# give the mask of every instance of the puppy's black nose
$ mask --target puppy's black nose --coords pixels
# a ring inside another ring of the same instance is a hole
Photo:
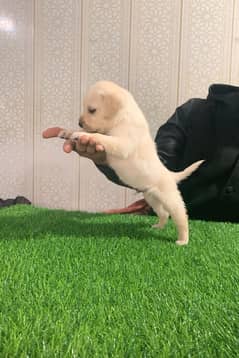
[[[83,116],[80,116],[79,121],[79,126],[82,127],[83,127]]]

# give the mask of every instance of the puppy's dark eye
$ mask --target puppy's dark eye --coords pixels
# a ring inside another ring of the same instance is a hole
[[[88,111],[90,114],[94,114],[96,112],[96,108],[92,108],[90,107],[89,106]]]

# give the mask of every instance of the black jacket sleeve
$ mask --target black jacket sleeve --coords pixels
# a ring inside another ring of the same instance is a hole
[[[187,135],[187,129],[188,125],[187,120],[185,114],[185,106],[180,106],[182,107],[177,108],[174,114],[170,117],[168,121],[160,127],[156,135],[155,142],[156,142],[157,152],[159,157],[166,167],[171,170],[176,171],[181,169],[181,160],[180,160],[183,156]]]
[[[99,170],[111,181],[116,184],[119,185],[127,187],[129,187],[121,181],[115,172],[112,168],[106,165],[96,165]]]

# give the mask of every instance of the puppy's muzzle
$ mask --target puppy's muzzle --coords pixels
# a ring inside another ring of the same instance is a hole
[[[79,123],[78,123],[81,128],[82,126],[82,129],[84,124],[83,120],[83,116],[80,116],[79,121]]]

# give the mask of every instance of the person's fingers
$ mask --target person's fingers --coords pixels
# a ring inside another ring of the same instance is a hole
[[[76,140],[75,141],[75,151],[81,154],[81,153],[85,153],[86,151],[86,147],[88,147],[84,144],[81,144],[81,143],[80,139]]]
[[[86,145],[82,145],[77,143],[76,146],[76,148],[77,152],[81,153],[85,153],[87,150],[87,146]]]
[[[91,137],[90,139],[89,137],[89,145],[93,146],[97,145],[96,144],[95,140]]]
[[[105,151],[104,147],[100,144],[96,144],[95,140],[86,135],[80,137],[77,141],[70,140],[66,140],[63,145],[63,149],[65,153],[72,153],[70,152],[75,151],[79,154],[84,156],[88,156],[89,154],[89,158],[93,158],[90,156],[97,154],[97,152],[103,152]],[[51,138],[58,137],[59,132],[64,128],[58,127],[52,127],[47,129],[42,132],[43,139],[44,138]]]
[[[65,153],[71,153],[74,149],[75,151],[75,144],[74,142],[70,140],[66,140],[63,145],[63,149]]]
[[[95,140],[92,138],[90,138],[89,143],[90,146],[94,148],[94,152],[103,152],[105,150],[103,146],[104,145],[98,144],[97,144]]]
[[[102,152],[104,151],[104,147],[100,144],[97,144],[95,140],[92,138],[89,139],[89,144],[87,148],[87,152],[93,154],[95,154],[97,152]]]
[[[90,154],[94,154],[96,152],[101,152],[105,151],[104,147],[100,144],[96,144],[96,142],[93,138],[89,137],[91,136],[83,135],[76,141],[76,150],[82,153],[86,152]]]
[[[87,147],[86,150],[89,154],[95,154],[96,150],[96,145],[94,140],[92,139],[90,139]]]
[[[95,154],[96,153],[95,148],[95,146],[92,146],[88,145],[86,149],[87,153],[90,154]]]
[[[96,148],[95,146],[96,150],[96,152],[101,152],[105,151],[104,147],[100,144],[96,144]]]
[[[59,133],[62,129],[63,128],[57,127],[51,127],[53,128],[48,128],[42,132],[42,137],[44,138],[48,138],[57,137]]]
[[[79,144],[82,145],[87,145],[88,144],[90,139],[89,136],[86,135],[82,135],[78,140]]]

